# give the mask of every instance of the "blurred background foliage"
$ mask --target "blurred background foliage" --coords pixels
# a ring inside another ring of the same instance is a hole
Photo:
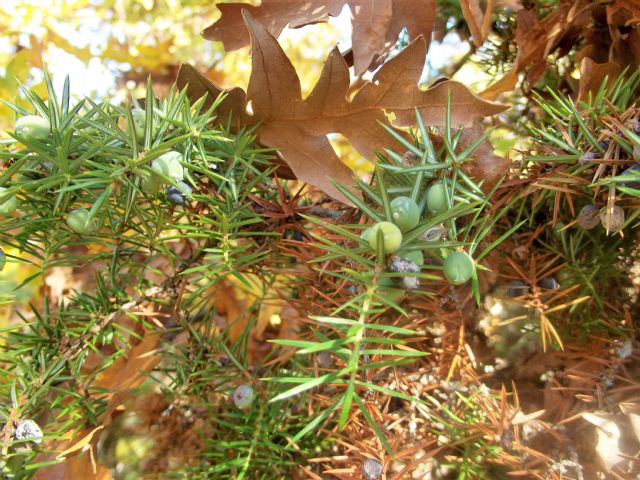
[[[200,32],[220,16],[215,2],[203,0],[79,0],[72,1],[20,0],[5,0],[0,7],[0,97],[7,99],[19,98],[19,84],[24,83],[44,95],[43,68],[48,68],[57,86],[68,73],[77,96],[87,95],[99,98],[105,96],[124,101],[129,93],[140,94],[149,74],[153,77],[156,94],[163,94],[174,81],[180,63],[191,62],[205,68],[210,77],[224,86],[246,86],[250,70],[249,47],[224,55],[222,43],[206,41]],[[302,75],[303,91],[308,92],[319,76],[324,56],[341,40],[348,40],[350,32],[324,23],[307,27],[303,35],[298,31],[286,31],[281,38],[285,50]],[[4,105],[0,110],[0,130],[13,124],[13,114]]]

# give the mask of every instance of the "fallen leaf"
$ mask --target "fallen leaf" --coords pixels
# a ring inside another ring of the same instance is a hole
[[[355,72],[359,75],[368,69],[375,57],[383,57],[395,44],[402,29],[406,27],[411,41],[421,35],[430,40],[436,13],[436,0],[325,0],[312,2],[297,0],[263,0],[259,6],[252,6],[242,3],[230,3],[217,5],[222,14],[220,19],[204,30],[203,34],[206,39],[222,41],[227,51],[236,50],[248,44],[250,37],[242,17],[242,11],[246,10],[253,17],[266,27],[268,32],[277,37],[287,25],[291,28],[298,28],[308,24],[327,21],[328,17],[339,15],[345,5],[349,6],[352,14],[354,59]]]
[[[94,471],[89,452],[84,453],[71,457],[60,463],[50,466],[45,466],[38,469],[32,479],[35,480],[77,480],[81,479],[94,480],[112,480],[112,476],[108,468],[100,464],[96,464],[96,470]]]
[[[472,161],[464,164],[465,171],[473,178],[483,180],[482,189],[486,192],[490,191],[507,173],[511,165],[511,159],[499,156],[494,153],[492,144],[487,140],[478,146],[471,154]],[[476,122],[472,127],[464,130],[461,137],[460,142],[462,149],[474,142],[484,133],[484,129],[480,122]]]
[[[492,100],[496,99],[501,93],[514,90],[519,80],[519,72],[514,67],[505,74],[505,75],[485,89],[479,94],[481,98]]]
[[[495,99],[500,93],[514,89],[520,73],[525,73],[529,85],[533,85],[549,66],[548,57],[555,52],[559,53],[552,63],[556,64],[558,59],[574,51],[577,44],[581,47],[575,52],[576,62],[580,63],[582,75],[579,84],[578,98],[584,99],[589,91],[597,91],[606,74],[611,79],[628,66],[634,68],[640,64],[640,18],[640,3],[632,0],[616,0],[604,3],[587,0],[564,0],[541,20],[534,9],[518,10],[515,40],[517,52],[513,68],[481,94],[482,98]],[[478,9],[471,10],[476,0],[467,0],[461,3],[473,34],[477,27],[479,15]]]
[[[616,0],[606,6],[606,10],[608,19],[608,24],[619,26],[629,26],[640,23],[640,5],[637,0]]]
[[[391,0],[392,13],[386,33],[386,43],[384,43],[383,50],[377,53],[377,58],[374,58],[373,63],[368,60],[365,55],[361,55],[356,46],[356,58],[354,62],[354,69],[357,76],[368,68],[378,67],[386,57],[388,53],[395,44],[401,31],[406,28],[411,42],[421,36],[429,43],[432,37],[432,33],[436,17],[436,2],[431,0]],[[353,44],[357,45],[354,30]]]
[[[63,460],[59,463],[38,469],[33,478],[35,480],[74,480],[79,479],[112,480],[110,470],[103,465],[95,462],[93,452],[89,449],[94,449],[100,437],[95,434],[106,428],[104,424],[92,429],[86,428],[72,434],[65,435],[62,439],[50,441],[46,446],[46,451],[59,451],[55,457],[51,454],[41,454],[37,459],[43,462],[57,460]],[[76,440],[77,436],[81,436],[80,440]]]
[[[246,332],[250,326],[250,334],[248,339],[247,350],[248,359],[251,364],[261,361],[266,354],[266,349],[271,349],[273,345],[267,342],[273,335],[273,330],[279,331],[285,325],[289,328],[293,327],[283,313],[288,304],[278,295],[287,289],[287,277],[279,276],[273,284],[268,285],[258,276],[254,274],[243,274],[244,282],[231,275],[227,277],[224,282],[207,293],[213,301],[213,305],[217,313],[225,316],[227,332],[231,343],[238,341]],[[287,311],[285,315],[290,315],[291,311]]]
[[[557,49],[571,48],[584,33],[592,22],[591,10],[596,4],[591,4],[589,0],[579,0],[568,2],[563,2],[543,19],[539,19],[535,9],[522,9],[517,12],[517,24],[515,36],[515,43],[517,47],[517,52],[513,67],[499,80],[481,93],[482,98],[495,99],[499,93],[511,90],[516,86],[519,73],[526,72],[526,78],[530,84],[535,83],[542,75],[547,67],[547,57]]]
[[[621,0],[617,0],[612,4],[607,6],[606,10],[607,18],[607,23],[611,40],[611,48],[609,54],[609,60],[616,62],[621,65],[636,67],[640,64],[640,32],[638,27],[640,27],[640,6],[637,1]]]
[[[248,11],[251,15],[262,23],[274,36],[278,36],[287,25],[291,28],[298,28],[313,23],[327,21],[328,17],[339,15],[347,0],[326,0],[315,2],[310,2],[306,0],[263,0],[259,6],[252,6],[245,3],[224,3],[217,5],[221,15],[220,19],[203,31],[203,35],[206,39],[223,42],[226,51],[233,51],[248,45],[250,40],[249,34],[242,16],[242,10]]]
[[[247,14],[246,20],[252,36],[252,69],[247,95],[252,102],[255,118],[261,120],[259,136],[264,143],[279,150],[298,178],[319,187],[334,198],[344,199],[331,182],[331,178],[343,184],[352,184],[352,173],[336,156],[326,136],[330,133],[339,133],[345,136],[362,155],[370,159],[375,158],[375,152],[393,146],[392,139],[380,125],[386,122],[385,111],[394,114],[396,126],[412,126],[415,122],[416,108],[427,124],[443,124],[448,93],[451,93],[452,121],[455,125],[470,125],[475,118],[500,112],[504,107],[483,102],[461,84],[454,82],[444,82],[429,90],[421,91],[417,86],[426,52],[424,41],[418,40],[412,43],[397,56],[388,62],[349,101],[346,96],[349,86],[349,74],[347,65],[337,49],[331,53],[313,90],[304,101],[301,96],[299,79],[293,67],[273,36]]]
[[[618,405],[622,413],[628,417],[634,433],[636,440],[640,441],[640,404],[636,403],[627,402],[623,402]]]
[[[104,389],[112,395],[138,386],[147,378],[145,374],[155,367],[160,360],[160,355],[157,354],[156,348],[160,340],[159,333],[147,331],[144,335],[142,341],[130,349],[126,355],[119,358],[92,381],[90,387]]]
[[[213,125],[230,123],[232,127],[238,128],[251,122],[251,118],[247,111],[247,101],[245,92],[240,88],[235,88],[228,90],[223,90],[192,66],[184,63],[179,69],[176,84],[179,89],[186,89],[188,97],[194,100],[206,95],[204,105],[205,109],[211,107],[220,95],[224,96],[216,110],[217,114]],[[297,178],[284,161],[279,156],[273,161],[278,167],[276,173],[279,178],[290,180]]]
[[[581,414],[585,420],[592,424],[596,427],[597,439],[596,451],[607,470],[610,471],[624,459],[624,454],[621,450],[622,430],[615,420],[614,415],[609,415],[603,412],[586,412]]]
[[[540,76],[544,68],[544,64],[541,71],[540,66],[544,63],[544,45],[549,27],[561,17],[562,11],[558,10],[554,13],[547,16],[546,23],[538,21],[536,12],[532,10],[520,10],[517,14],[517,24],[515,36],[515,43],[517,47],[517,52],[513,67],[499,80],[480,94],[484,98],[496,98],[499,93],[512,90],[518,81],[518,74],[526,68],[531,72],[535,72],[533,76]]]

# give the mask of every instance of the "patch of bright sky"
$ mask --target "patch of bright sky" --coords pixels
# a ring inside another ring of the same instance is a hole
[[[106,66],[103,61],[96,57],[92,58],[86,63],[76,57],[49,43],[46,67],[50,73],[56,90],[61,91],[65,77],[69,75],[74,96],[86,96],[105,97],[115,85],[115,79],[113,71]],[[47,0],[2,0],[2,8],[12,12],[12,17],[23,19],[30,14],[29,22],[23,26],[21,22],[22,32],[19,43],[29,45],[29,35],[33,35],[37,38],[42,36],[46,33],[44,14],[48,11],[53,19],[60,15],[65,1]],[[104,46],[110,29],[105,29],[104,21],[91,14],[91,8],[77,11],[83,18],[79,29],[72,29],[67,25],[50,23],[61,35],[73,45],[80,48],[92,47],[92,53],[97,53],[96,47]]]
[[[420,79],[421,84],[431,77],[434,81],[439,73],[448,65],[452,64],[464,55],[468,53],[470,46],[467,42],[462,41],[460,37],[455,33],[449,33],[441,42],[433,41],[430,44],[423,72]],[[352,30],[350,9],[346,5],[339,16],[329,18],[329,25],[339,32],[338,45],[339,50],[343,52],[351,48],[351,38]],[[309,34],[309,29],[315,27],[313,25],[298,29],[292,29],[286,28],[278,39],[282,42],[300,40]],[[477,71],[465,71],[467,78],[477,78]],[[364,78],[370,78],[373,74],[367,73]]]
[[[445,36],[442,42],[432,41],[430,45],[427,57],[427,64],[429,71],[429,75],[437,75],[438,72],[445,70],[447,66],[453,63],[467,53],[470,49],[470,45],[466,42],[461,41],[457,33],[453,32]]]

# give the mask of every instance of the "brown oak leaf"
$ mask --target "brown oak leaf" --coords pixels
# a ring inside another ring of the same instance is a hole
[[[518,10],[515,40],[518,49],[513,68],[481,94],[482,98],[493,99],[502,92],[511,90],[517,85],[519,73],[526,73],[526,81],[532,86],[550,65],[557,63],[557,58],[549,63],[549,56],[554,52],[560,58],[575,50],[575,63],[581,65],[581,76],[578,85],[578,98],[584,99],[589,91],[597,91],[606,74],[610,81],[626,68],[635,69],[640,63],[640,2],[633,0],[613,0],[609,2],[594,2],[590,0],[562,0],[557,7],[552,10],[543,18],[539,18],[535,8]],[[472,4],[476,0],[466,0],[461,4]]]
[[[603,81],[607,78],[607,86],[611,86],[622,69],[618,64],[614,62],[598,63],[594,62],[591,58],[585,57],[580,64],[580,78],[578,100],[587,100],[589,92],[595,95],[601,86]]]
[[[480,5],[480,0],[461,0],[460,4],[462,9],[462,12],[471,33],[474,45],[481,46],[484,42],[488,34],[491,23],[494,0],[488,0],[484,13],[483,12]]]
[[[535,10],[522,9],[518,11],[515,41],[517,48],[516,58],[512,69],[480,95],[484,98],[493,99],[500,93],[513,89],[517,83],[519,73],[526,72],[526,78],[530,85],[535,83],[543,74],[547,66],[546,58],[556,50],[565,51],[575,45],[580,37],[591,23],[591,11],[594,6],[589,0],[563,1],[562,3],[543,19],[539,19]]]
[[[252,114],[246,123],[256,124],[258,139],[262,144],[277,149],[298,178],[319,188],[337,200],[347,201],[334,185],[333,180],[345,185],[353,185],[353,173],[339,159],[327,138],[328,134],[338,133],[347,138],[358,152],[368,159],[375,160],[375,152],[397,148],[397,143],[381,125],[388,123],[388,115],[393,117],[393,125],[400,127],[414,126],[416,109],[427,125],[443,125],[448,96],[450,96],[452,122],[454,126],[471,126],[475,119],[496,114],[504,110],[505,106],[480,99],[460,83],[446,80],[424,91],[418,85],[427,48],[423,39],[417,39],[378,70],[371,81],[365,83],[351,98],[348,94],[350,81],[349,68],[337,48],[329,55],[317,84],[307,98],[303,99],[299,79],[293,66],[274,37],[245,10],[245,22],[251,33],[252,69],[246,98],[251,104]],[[216,94],[221,90],[202,76],[197,86],[187,92],[193,101],[204,93]],[[246,118],[241,101],[235,108],[240,108],[233,118]],[[182,86],[189,81],[179,75],[178,85]]]
[[[314,23],[327,21],[329,16],[337,16],[346,4],[352,12],[354,61],[355,72],[359,75],[368,69],[373,63],[376,67],[379,63],[380,57],[384,57],[394,45],[402,29],[406,27],[411,41],[421,35],[430,40],[436,13],[436,0],[320,0],[311,2],[299,0],[264,0],[256,7],[241,3],[220,4],[221,18],[204,30],[203,34],[206,39],[222,41],[227,51],[236,50],[248,44],[250,37],[242,17],[242,10],[246,10],[256,19],[273,35],[277,37],[287,25],[291,28],[297,28]]]
[[[206,95],[204,106],[204,111],[212,106],[217,99],[220,103],[216,110],[217,120],[223,123],[230,119],[233,126],[239,126],[244,125],[250,122],[250,117],[246,110],[247,101],[245,93],[243,89],[238,87],[226,90],[219,87],[193,67],[185,64],[180,67],[176,81],[178,88],[182,89],[186,88],[188,97],[194,101]],[[224,97],[220,102],[219,96],[224,93]]]
[[[482,181],[482,188],[485,192],[489,192],[508,172],[511,165],[511,159],[497,155],[493,151],[493,147],[489,141],[485,141],[476,148],[470,155],[472,161],[463,164],[466,171],[471,177]],[[479,121],[476,121],[472,127],[464,129],[460,141],[460,145],[465,148],[477,140],[483,134],[485,129]]]

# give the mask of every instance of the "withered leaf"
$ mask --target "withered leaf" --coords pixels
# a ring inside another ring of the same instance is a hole
[[[261,121],[259,133],[261,141],[281,151],[284,158],[299,178],[317,186],[333,197],[342,198],[329,180],[330,176],[344,184],[351,184],[352,172],[339,161],[326,137],[329,133],[339,133],[345,136],[360,153],[371,159],[375,158],[375,152],[394,147],[393,140],[380,125],[387,122],[385,113],[393,113],[397,127],[414,125],[416,108],[428,124],[444,124],[447,96],[451,92],[452,122],[457,125],[471,125],[474,119],[502,111],[505,107],[482,101],[459,83],[446,81],[424,92],[417,87],[426,51],[426,45],[422,39],[414,41],[400,54],[388,62],[349,101],[347,97],[349,86],[349,73],[347,65],[337,49],[331,53],[313,90],[306,99],[302,99],[299,80],[293,67],[273,36],[247,13],[245,18],[252,35],[252,72],[247,95],[252,102],[255,118]]]
[[[535,83],[542,75],[547,67],[546,57],[557,49],[564,49],[566,45],[573,46],[587,27],[592,21],[590,0],[578,0],[574,2],[565,2],[542,19],[538,19],[536,11],[524,9],[518,11],[515,41],[517,48],[516,58],[512,69],[480,95],[484,98],[493,99],[500,93],[514,88],[517,82],[519,73],[526,71],[526,78],[530,84]]]
[[[607,5],[606,10],[609,24],[617,26],[623,25],[624,26],[629,26],[640,23],[640,5],[637,0],[615,0],[614,2]]]
[[[607,85],[609,86],[614,82],[616,77],[622,70],[621,66],[614,62],[598,63],[594,62],[591,58],[585,57],[580,64],[580,78],[578,100],[585,100],[590,92],[595,95],[599,89],[603,81],[607,78]]]
[[[213,124],[226,124],[230,122],[232,127],[237,128],[252,123],[251,118],[247,111],[247,101],[245,91],[238,87],[227,90],[222,90],[190,64],[182,64],[179,70],[176,82],[179,89],[187,89],[187,96],[194,100],[206,95],[204,105],[205,109],[210,107],[220,95],[224,93],[224,97],[217,108],[217,114]],[[280,179],[296,179],[295,175],[282,159],[278,156],[273,162],[278,166],[276,173]]]
[[[217,108],[217,112],[218,120],[224,123],[230,118],[234,126],[242,125],[247,123],[249,119],[246,109],[246,96],[245,91],[238,87],[224,91],[213,83],[205,76],[192,66],[187,64],[182,64],[179,71],[176,82],[178,88],[182,89],[186,88],[188,97],[195,100],[207,95],[205,102],[205,109],[210,107],[214,103],[221,93],[225,93],[225,97]]]
[[[369,68],[374,60],[377,67],[380,57],[384,56],[395,43],[402,29],[407,28],[410,40],[422,35],[429,40],[436,14],[436,0],[319,0],[314,2],[295,0],[264,0],[256,7],[241,3],[220,4],[221,18],[216,22],[204,30],[203,34],[206,39],[223,41],[226,51],[238,49],[248,44],[250,37],[242,17],[242,9],[246,10],[263,25],[276,38],[288,24],[290,28],[298,28],[308,24],[327,21],[329,16],[337,16],[345,5],[349,6],[352,14],[353,30],[354,67],[356,74],[361,74]]]
[[[298,28],[313,23],[327,21],[329,16],[338,16],[347,0],[326,0],[315,2],[310,2],[306,0],[263,0],[259,6],[252,6],[245,3],[223,3],[216,5],[221,14],[221,18],[203,31],[203,36],[210,40],[222,41],[226,51],[236,50],[249,44],[250,38],[243,19],[242,10],[248,11],[251,15],[262,23],[274,36],[278,36],[287,25],[291,28]]]
[[[609,2],[594,2],[590,0],[562,0],[559,5],[543,18],[539,18],[535,9],[531,8],[518,11],[515,41],[518,50],[513,68],[481,94],[483,98],[494,99],[499,93],[513,89],[517,83],[519,74],[526,73],[526,79],[530,85],[536,82],[550,65],[546,58],[556,51],[560,57],[565,56],[579,46],[575,54],[575,61],[581,65],[582,74],[578,86],[578,97],[583,100],[588,91],[595,91],[599,86],[607,73],[611,79],[626,67],[634,68],[640,64],[640,19],[640,3],[633,0],[613,0]],[[467,0],[463,3],[473,3],[473,0]]]
[[[611,47],[608,60],[619,64],[625,66],[637,67],[640,63],[640,16],[640,5],[637,1],[627,0],[616,0],[611,4],[607,5],[606,10],[607,22],[611,39]]]
[[[119,357],[113,364],[99,374],[92,383],[92,387],[104,388],[109,391],[112,395],[139,386],[146,378],[146,374],[154,368],[161,359],[156,349],[160,341],[160,335],[152,331],[147,331],[140,343],[132,347],[130,347],[126,356]]]
[[[508,172],[511,165],[511,159],[496,155],[493,151],[493,147],[489,141],[485,141],[479,147],[475,149],[471,155],[472,161],[464,164],[464,168],[470,176],[483,181],[482,187],[485,192],[490,191]],[[478,139],[484,132],[484,128],[478,120],[471,128],[465,129],[462,133],[460,143],[462,147],[466,147]]]
[[[103,465],[99,463],[95,465],[95,471],[89,452],[82,453],[68,458],[64,461],[54,465],[40,467],[32,478],[34,480],[75,480],[80,479],[103,480],[112,480],[113,478],[109,469]]]
[[[427,48],[423,39],[417,39],[395,57],[383,65],[370,82],[366,82],[350,100],[348,95],[350,78],[348,67],[337,48],[329,55],[317,84],[306,99],[302,98],[299,79],[294,68],[274,37],[245,10],[245,20],[251,34],[252,70],[247,95],[252,107],[251,123],[257,123],[258,138],[263,144],[277,149],[298,178],[319,188],[332,197],[341,200],[346,200],[332,183],[332,179],[345,185],[353,185],[353,174],[338,158],[327,138],[328,134],[339,133],[348,139],[357,151],[367,158],[374,160],[376,151],[397,147],[396,143],[380,124],[388,123],[387,115],[392,115],[394,126],[405,127],[414,125],[416,109],[428,125],[443,125],[448,95],[451,99],[452,123],[456,126],[471,126],[475,119],[498,113],[506,109],[503,105],[485,101],[476,96],[460,83],[446,80],[427,90],[421,90],[418,85]],[[218,87],[205,85],[197,91],[217,91]],[[185,81],[179,79],[179,85]]]
[[[480,0],[461,0],[460,4],[461,6],[463,15],[469,27],[475,45],[479,46],[483,44],[489,31],[494,0],[488,0],[484,14],[480,5]]]

